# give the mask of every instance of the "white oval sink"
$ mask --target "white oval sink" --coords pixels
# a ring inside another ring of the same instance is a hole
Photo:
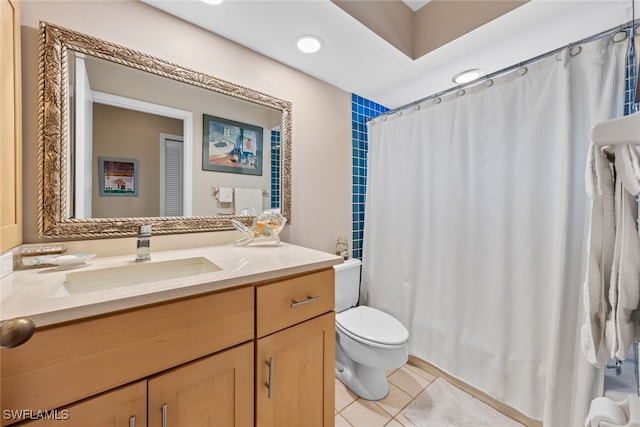
[[[133,263],[125,266],[67,273],[61,287],[54,296],[63,296],[112,289],[141,284],[181,278],[220,271],[220,267],[203,257],[190,258],[156,262]]]

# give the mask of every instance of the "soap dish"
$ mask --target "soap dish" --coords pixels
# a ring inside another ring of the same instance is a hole
[[[77,268],[82,267],[87,265],[86,262],[96,256],[96,254],[86,253],[80,253],[82,254],[77,254],[54,256],[50,257],[47,262],[58,266],[58,270],[63,270]]]

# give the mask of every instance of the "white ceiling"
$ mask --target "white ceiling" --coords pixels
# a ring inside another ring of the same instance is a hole
[[[401,0],[415,12],[424,6],[432,0]]]
[[[579,40],[628,22],[632,20],[631,0],[534,0],[416,60],[410,59],[347,13],[328,0],[227,0],[217,6],[208,5],[197,0],[141,0],[151,5],[347,91],[364,97],[391,108],[404,105],[452,87],[451,77],[459,71],[478,67],[489,73],[502,69]],[[295,40],[303,34],[315,34],[324,41],[323,49],[315,54],[304,54],[295,49]],[[427,3],[421,0],[406,0],[407,3]],[[411,4],[414,8],[423,4]]]

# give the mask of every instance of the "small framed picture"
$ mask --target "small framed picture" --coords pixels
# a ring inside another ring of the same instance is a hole
[[[203,170],[208,171],[225,172],[252,175],[262,175],[262,163],[263,129],[259,127],[203,114]]]
[[[139,174],[138,165],[138,161],[134,159],[129,159],[105,157],[98,157],[99,191],[99,196],[121,196],[138,197],[138,180]]]

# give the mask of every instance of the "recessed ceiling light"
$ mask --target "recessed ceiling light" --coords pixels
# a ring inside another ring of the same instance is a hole
[[[203,2],[207,4],[214,5],[218,5],[222,3],[224,1],[222,0],[200,0]]]
[[[459,73],[455,75],[452,79],[453,83],[461,84],[468,83],[475,80],[484,75],[483,71],[479,69],[471,69]]]
[[[299,50],[305,53],[314,53],[320,50],[322,46],[322,40],[316,36],[310,35],[305,35],[300,37],[296,41],[296,45]]]

